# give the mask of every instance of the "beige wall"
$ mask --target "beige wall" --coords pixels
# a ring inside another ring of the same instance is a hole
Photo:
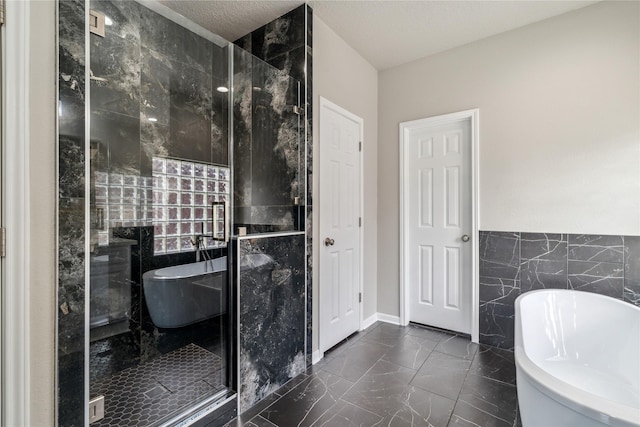
[[[356,115],[364,119],[363,163],[364,185],[363,228],[364,242],[363,313],[365,319],[377,312],[376,285],[377,240],[377,120],[378,98],[378,74],[376,69],[367,62],[318,17],[314,15],[313,22],[313,102],[314,120],[313,139],[314,143],[313,208],[314,267],[313,272],[313,351],[318,349],[319,302],[318,298],[319,280],[318,250],[320,239],[318,228],[319,222],[319,207],[322,202],[319,198],[319,173],[320,169],[318,145],[319,137],[319,98],[323,97]]]
[[[30,271],[30,365],[30,406],[32,426],[54,426],[54,401],[55,331],[56,259],[55,223],[56,143],[55,133],[56,107],[55,101],[56,75],[55,1],[35,1],[31,3],[30,102],[30,216],[30,257],[32,261]]]
[[[400,122],[474,108],[480,108],[480,230],[640,235],[640,2],[603,2],[591,6],[379,73],[379,152],[378,199],[386,202],[378,204],[378,312],[398,315],[399,248],[398,127]]]

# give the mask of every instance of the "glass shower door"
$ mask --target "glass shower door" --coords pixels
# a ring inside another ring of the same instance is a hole
[[[227,269],[227,249],[231,187],[228,128],[229,113],[229,44],[194,27],[187,28],[135,1],[90,0],[91,13],[105,22],[104,35],[90,34],[90,139],[88,184],[90,193],[89,316],[89,399],[103,400],[104,416],[90,420],[95,426],[163,425],[193,407],[225,397],[231,387],[230,345],[233,314]]]

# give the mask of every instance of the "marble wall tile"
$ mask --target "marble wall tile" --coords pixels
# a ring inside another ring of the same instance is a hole
[[[531,233],[522,233],[521,238],[521,288],[523,293],[535,289],[554,288],[567,289],[567,235],[559,234]]]
[[[518,295],[532,290],[548,288],[571,289],[596,293],[620,299],[640,306],[640,236],[579,235],[538,233],[499,233],[480,231],[480,341],[485,344],[510,349],[513,345],[513,303]],[[515,275],[516,261],[520,266],[519,276]],[[511,277],[520,277],[516,280],[504,280]]]
[[[480,254],[480,276],[487,277],[501,278],[515,280],[519,279],[520,265],[520,233],[500,232],[482,232],[480,235],[479,250]]]
[[[85,278],[84,228],[85,210],[84,188],[85,128],[85,55],[84,20],[85,6],[82,0],[59,0],[58,5],[58,15],[59,67],[58,72],[60,112],[58,163],[60,167],[58,182],[58,269],[57,292],[58,296],[57,319],[57,354],[58,390],[57,424],[62,427],[83,425],[83,412],[76,409],[84,407],[84,355]]]
[[[268,62],[272,60],[276,57],[291,51],[296,48],[304,45],[306,32],[305,25],[305,8],[301,6],[261,27],[251,33],[251,53],[261,59]]]
[[[625,266],[624,275],[624,292],[623,299],[640,307],[640,236],[624,236],[624,243]]]
[[[110,172],[140,175],[140,120],[138,116],[132,117],[114,113],[106,110],[93,109],[91,113],[91,141],[100,145],[108,152],[108,157],[109,161],[108,168]]]
[[[276,390],[305,369],[305,326],[304,322],[305,306],[304,259],[304,235],[298,235],[239,240],[238,251],[239,261],[240,341],[239,345],[240,365],[240,407],[243,412]]]
[[[91,47],[90,68],[96,78],[108,80],[106,81],[91,80],[91,109],[101,109],[138,118],[140,105],[140,80],[141,64],[139,23],[140,17],[140,8],[136,2],[131,2],[100,0],[92,0],[91,8],[103,13],[112,20],[113,24],[105,28],[105,37],[101,37],[95,34],[90,35]]]
[[[63,198],[83,198],[85,193],[85,187],[84,170],[85,166],[84,155],[84,140],[69,137],[65,135],[59,135],[59,174],[58,178],[59,184],[59,196]]]
[[[186,65],[174,62],[175,73],[170,74],[170,144],[168,151],[170,156],[207,163],[211,161],[211,133],[212,101],[212,80],[210,75],[199,71]]]
[[[624,279],[624,269],[623,264],[587,261],[579,261],[569,260],[568,265],[568,284],[570,289],[592,292],[613,297],[619,299],[623,299]]]
[[[569,234],[568,259],[573,260],[600,262],[623,263],[623,236],[589,235],[577,235]]]
[[[515,310],[514,306],[515,300],[520,294],[520,285],[519,281],[514,280],[480,277],[480,316],[479,320],[480,342],[486,344],[506,349],[512,350],[514,345],[514,330]]]
[[[84,14],[85,8],[83,0],[60,0],[58,4],[59,10],[58,16],[59,18],[58,35],[59,45],[59,88],[60,100],[65,100],[69,98],[84,102],[85,96],[85,48],[84,25]]]

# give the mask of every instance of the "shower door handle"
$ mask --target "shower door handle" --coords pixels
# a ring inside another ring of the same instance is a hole
[[[220,241],[226,243],[228,242],[229,233],[228,224],[228,217],[227,202],[212,202],[212,223],[212,239],[215,241]],[[222,228],[223,237],[218,237],[219,232],[217,226],[220,220],[217,213],[219,212],[218,207],[222,207],[222,219],[223,223]]]

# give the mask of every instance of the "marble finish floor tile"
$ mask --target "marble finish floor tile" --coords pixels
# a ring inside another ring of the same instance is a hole
[[[481,344],[471,365],[470,374],[482,376],[507,383],[515,385],[516,377],[514,357],[513,352],[506,350]]]
[[[518,403],[517,402],[516,389],[514,385],[508,384],[483,377],[469,374],[458,397],[458,401],[466,403],[475,408],[504,421],[512,425],[515,421]]]
[[[273,394],[229,425],[258,427],[323,426],[335,427],[410,426],[440,427],[449,426],[519,426],[513,352],[489,346],[472,344],[468,338],[445,332],[416,325],[401,327],[376,323],[371,330],[361,332],[333,349],[318,363]]]
[[[390,348],[384,345],[360,340],[355,343],[348,348],[329,359],[322,369],[351,381],[356,381],[376,363]]]
[[[454,411],[448,424],[448,427],[457,427],[461,426],[470,427],[476,427],[480,426],[487,427],[509,427],[513,426],[513,423],[508,423],[476,408],[462,401],[457,401]]]
[[[341,400],[335,404],[312,425],[314,427],[353,427],[376,426],[382,425],[382,417],[345,401]]]
[[[325,371],[320,371],[304,380],[267,409],[260,414],[265,418],[276,425],[310,426],[331,407],[335,404],[338,400],[353,384],[349,381]]]
[[[451,399],[457,399],[472,361],[434,351],[424,363],[411,382],[411,384],[431,392],[436,393]]]
[[[437,342],[407,334],[397,341],[396,345],[389,350],[382,359],[411,369],[419,369],[436,346]]]
[[[446,354],[462,358],[468,360],[472,360],[477,350],[478,346],[476,343],[472,343],[469,338],[458,336],[451,336],[440,341],[435,350],[440,352]]]

